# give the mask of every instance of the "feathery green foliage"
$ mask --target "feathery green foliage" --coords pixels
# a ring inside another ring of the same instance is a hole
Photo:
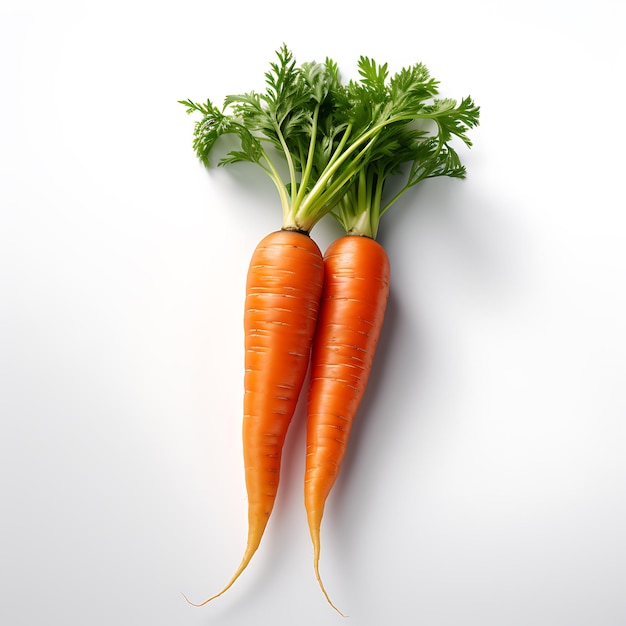
[[[469,97],[458,103],[450,98],[437,99],[438,85],[421,62],[390,76],[387,64],[381,65],[363,55],[358,62],[359,79],[341,84],[337,63],[327,58],[324,63],[309,62],[298,66],[291,52],[283,44],[265,75],[266,91],[226,96],[222,110],[208,101],[203,104],[181,100],[189,113],[200,113],[202,117],[195,125],[193,147],[201,161],[208,166],[210,154],[218,137],[232,133],[239,138],[240,149],[229,152],[218,164],[224,165],[246,160],[258,164],[275,183],[280,195],[283,211],[283,227],[308,231],[329,211],[343,225],[347,232],[375,237],[380,217],[406,190],[423,180],[439,176],[464,178],[465,169],[450,142],[456,138],[470,147],[467,131],[478,124],[479,109]],[[402,172],[407,167],[405,184],[395,196],[383,204],[383,186],[388,177]],[[280,177],[277,158],[287,164],[288,181]]]

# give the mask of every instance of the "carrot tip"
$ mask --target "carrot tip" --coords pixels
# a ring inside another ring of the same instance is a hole
[[[190,605],[198,608],[204,606],[214,599],[222,595],[223,591],[199,603],[195,603],[190,600],[182,591],[181,594],[186,601]]]
[[[181,592],[181,594],[187,603],[195,607],[199,607],[203,606],[204,603],[196,603],[192,602],[184,592]]]
[[[333,609],[343,617],[346,618],[349,617],[341,611],[331,600],[323,584],[319,570],[319,563],[316,561],[314,565],[316,577],[318,581],[320,587],[326,599]]]
[[[195,603],[189,600],[185,594],[181,592],[186,601],[191,605],[195,607],[201,607],[222,595],[231,588],[236,581],[248,566],[259,545],[261,537],[257,536],[253,542],[249,540],[242,560],[239,566],[230,580],[220,592],[199,603]]]

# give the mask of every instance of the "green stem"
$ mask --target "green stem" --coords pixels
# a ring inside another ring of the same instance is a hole
[[[312,171],[317,134],[318,121],[320,106],[318,103],[315,108],[313,116],[311,137],[309,145],[309,149],[306,162],[306,167],[302,174],[300,186],[295,202],[294,211],[297,212],[298,206],[302,200],[306,192],[306,188]]]
[[[355,164],[362,158],[384,127],[390,124],[417,119],[432,119],[433,115],[412,113],[413,114],[397,115],[381,121],[357,138],[352,145],[338,157],[333,156],[305,200],[300,208],[305,216],[307,214],[309,205],[317,204],[319,197],[324,195],[325,188],[331,178],[345,161],[366,142],[365,146],[354,160]],[[354,162],[348,170],[348,174],[344,176],[343,183],[347,180],[355,173],[359,166],[355,166]],[[343,148],[348,138],[343,137],[338,149],[335,151],[335,155],[339,155],[339,148]]]
[[[317,211],[316,207],[327,205],[325,212],[329,212],[333,198],[350,179],[360,168],[358,164],[360,160],[364,157],[368,150],[375,141],[376,137],[371,137],[372,133],[368,131],[367,135],[372,138],[354,159],[350,166],[341,176],[330,182],[333,174],[335,174],[340,165],[366,140],[362,137],[339,157],[334,162],[330,167],[327,166],[308,195],[299,208],[299,212],[303,217],[309,214]]]
[[[358,185],[358,189],[357,214],[364,214],[368,212],[367,201],[369,197],[369,190],[370,184],[364,168],[359,171]]]
[[[285,140],[279,124],[275,120],[275,129],[285,156],[287,162],[291,184],[291,203],[295,202],[297,190],[297,182],[295,168],[291,154]]]
[[[289,225],[288,223],[290,201],[287,189],[281,177],[274,164],[265,150],[262,149],[264,159],[268,166],[264,166],[259,160],[257,163],[261,168],[270,178],[274,182],[279,194],[281,202],[283,217],[283,226]]]
[[[376,238],[379,224],[382,213],[381,208],[382,196],[385,179],[384,175],[380,173],[377,177],[375,190],[371,208],[371,222],[372,238]]]
[[[353,126],[351,124],[346,127],[346,129],[343,134],[342,138],[330,159],[326,167],[331,166],[337,159],[343,150],[345,146],[352,131]]]

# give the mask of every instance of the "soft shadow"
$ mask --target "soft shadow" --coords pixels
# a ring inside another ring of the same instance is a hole
[[[402,275],[403,288],[411,284],[414,271],[425,280],[443,280],[444,301],[484,310],[507,303],[515,306],[524,295],[531,264],[531,234],[525,228],[520,208],[513,206],[511,200],[482,196],[479,190],[451,188],[443,184],[417,189],[409,201],[401,201],[384,220],[379,237],[392,258],[390,297],[381,336],[367,389],[355,420],[342,468],[328,502],[321,535],[332,536],[347,561],[361,548],[351,542],[351,523],[367,516],[367,511],[376,506],[372,491],[359,486],[358,499],[350,496],[363,473],[372,477],[373,466],[382,464],[389,455],[388,449],[376,458],[371,458],[373,436],[377,437],[376,445],[385,448],[398,445],[407,432],[415,432],[413,425],[416,421],[431,419],[423,409],[428,402],[426,385],[435,386],[434,394],[443,389],[452,396],[458,369],[451,344],[436,345],[436,337],[428,335],[428,322],[442,304],[420,303],[415,311],[413,300],[410,311],[405,304],[413,298],[395,290],[394,271]],[[392,405],[386,411],[379,397],[393,398]],[[445,328],[439,327],[438,338],[446,335]],[[402,413],[397,407],[411,408]],[[386,423],[380,428],[381,419]]]

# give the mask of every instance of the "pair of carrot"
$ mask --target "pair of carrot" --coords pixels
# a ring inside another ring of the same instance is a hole
[[[359,62],[360,79],[342,86],[335,62],[297,64],[284,45],[266,76],[267,92],[227,96],[223,110],[213,105],[182,101],[189,111],[203,114],[194,130],[194,150],[205,165],[218,137],[231,132],[240,139],[241,149],[230,152],[219,164],[249,161],[258,164],[278,188],[283,211],[282,229],[265,237],[253,253],[248,272],[244,318],[245,356],[243,442],[246,486],[248,495],[248,537],[243,559],[225,588],[199,605],[203,605],[227,591],[247,567],[260,544],[277,496],[283,444],[310,366],[307,412],[304,500],[313,547],[314,570],[323,593],[334,608],[322,582],[319,569],[321,525],[325,504],[341,467],[354,419],[365,390],[382,326],[389,289],[389,260],[383,247],[375,240],[381,216],[404,192],[418,182],[437,176],[463,177],[466,173],[449,141],[454,136],[471,145],[465,131],[478,123],[478,109],[468,97],[458,105],[451,99],[436,99],[437,85],[423,65],[417,64],[389,77],[387,67],[362,56]],[[347,233],[331,244],[324,257],[309,234],[316,223],[329,213],[341,223]],[[402,171],[402,164],[410,164],[402,186],[390,198],[384,199],[386,180]],[[287,167],[289,181],[283,181],[276,163],[276,151]],[[418,125],[425,119],[435,123],[435,134]]]
[[[247,546],[240,565],[229,583],[217,594],[200,604],[204,604],[226,592],[246,568],[259,546],[277,495],[283,444],[301,392],[311,357],[310,387],[308,393],[305,486],[305,505],[314,551],[315,573],[326,596],[319,572],[320,530],[325,502],[337,477],[345,452],[353,420],[365,390],[383,320],[389,287],[389,263],[383,247],[370,238],[346,235],[331,244],[323,260],[318,246],[308,235],[298,231],[280,230],[265,237],[254,251],[248,271],[244,318],[245,354],[243,441],[245,474],[249,505]]]

